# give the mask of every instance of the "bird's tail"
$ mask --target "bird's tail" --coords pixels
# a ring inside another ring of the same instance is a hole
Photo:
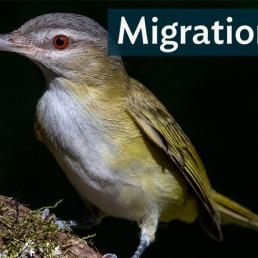
[[[222,224],[235,224],[258,231],[258,215],[251,211],[225,196],[214,191],[213,194],[213,198],[216,204],[218,209],[221,216],[221,220]]]

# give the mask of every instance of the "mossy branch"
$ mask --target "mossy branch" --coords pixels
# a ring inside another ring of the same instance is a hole
[[[38,258],[50,258],[55,257],[62,258],[66,257],[101,258],[102,256],[98,252],[88,245],[86,241],[73,234],[68,228],[64,229],[60,229],[54,222],[56,217],[52,215],[43,220],[40,210],[32,210],[11,198],[0,195],[0,258],[16,258],[21,257],[25,258],[29,257]]]

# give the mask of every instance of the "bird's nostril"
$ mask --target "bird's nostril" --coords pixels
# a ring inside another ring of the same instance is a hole
[[[28,45],[25,39],[20,33],[16,32],[14,33],[12,33],[8,35],[6,35],[6,41],[11,45],[17,47],[23,47],[27,45]]]
[[[11,43],[15,43],[15,41],[13,37],[11,36],[10,35],[7,39],[7,41]]]
[[[25,40],[23,35],[20,33],[21,32],[16,30],[9,34],[6,34],[6,39],[9,43],[16,44],[23,44]]]

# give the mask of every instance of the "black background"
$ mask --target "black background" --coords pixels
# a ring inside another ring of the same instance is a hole
[[[258,87],[257,83],[258,67],[258,57],[131,57],[124,59],[128,73],[142,82],[158,96],[174,116],[193,142],[207,168],[210,179],[214,188],[236,200],[258,213],[258,171],[257,167],[258,153]],[[44,89],[44,79],[37,67],[27,59],[8,53],[0,53],[0,194],[12,196],[34,208],[50,205],[61,199],[65,200],[54,212],[63,219],[79,218],[83,213],[83,205],[80,199],[46,148],[35,139],[33,129],[35,106]],[[142,257],[147,258],[172,258],[224,257],[227,252],[228,257],[239,256],[256,258],[258,233],[233,226],[224,227],[224,242],[217,243],[205,235],[198,223],[189,225],[174,221],[165,226],[161,226],[157,234],[157,239]],[[0,33],[12,31],[29,19],[48,12],[75,12],[91,17],[106,28],[107,22],[107,7],[153,8],[186,7],[190,8],[203,7],[209,8],[234,7],[256,7],[257,3],[202,3],[140,2],[65,2],[0,2]],[[128,257],[132,254],[138,243],[138,229],[135,223],[106,217],[99,226],[89,231],[80,231],[81,234],[97,233],[93,241],[101,253],[114,252],[121,258]]]

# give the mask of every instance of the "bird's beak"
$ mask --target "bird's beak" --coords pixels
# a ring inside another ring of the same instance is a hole
[[[10,34],[0,34],[0,51],[4,51],[13,52],[26,55],[28,51],[29,45],[25,43],[24,39],[18,35],[14,34],[16,33],[12,33]]]
[[[9,35],[7,34],[0,34],[0,51],[11,51],[11,47],[12,49],[10,42],[8,41]]]

